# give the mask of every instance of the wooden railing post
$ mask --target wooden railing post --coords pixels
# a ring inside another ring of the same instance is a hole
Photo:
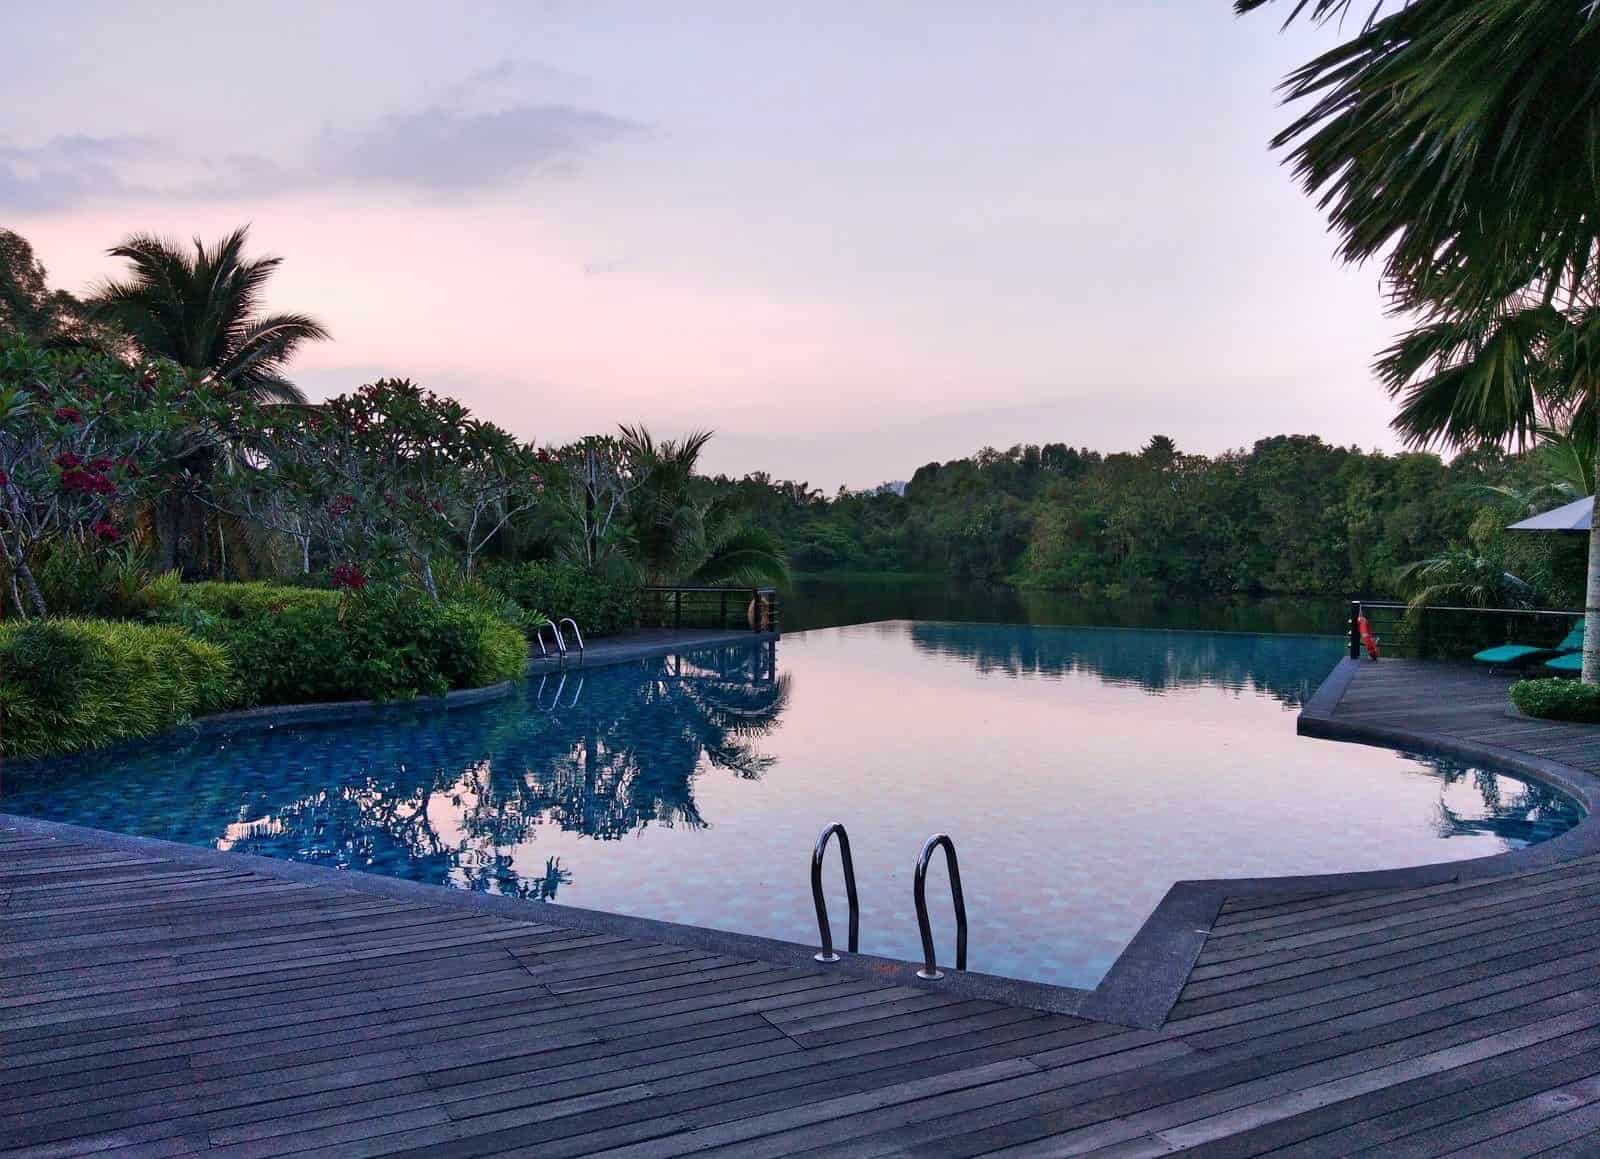
[[[1359,624],[1362,608],[1360,601],[1350,601],[1348,628],[1349,644],[1349,657],[1354,660],[1359,660],[1361,652],[1361,644]]]

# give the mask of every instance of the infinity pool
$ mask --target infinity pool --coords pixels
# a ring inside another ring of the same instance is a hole
[[[1546,787],[1454,763],[1295,736],[1295,711],[1340,658],[1338,638],[898,622],[790,634],[775,645],[749,644],[534,680],[514,699],[463,711],[160,745],[137,753],[10,767],[0,782],[0,810],[132,833],[811,943],[817,938],[808,882],[809,851],[825,822],[843,820],[852,838],[862,903],[862,950],[905,959],[920,956],[910,878],[923,839],[946,830],[958,845],[971,922],[970,968],[1064,985],[1094,986],[1175,879],[1371,869],[1479,856],[1550,838],[1577,823],[1578,806]],[[953,943],[947,891],[937,867],[929,895],[943,959]],[[843,893],[830,857],[830,901],[843,937]]]

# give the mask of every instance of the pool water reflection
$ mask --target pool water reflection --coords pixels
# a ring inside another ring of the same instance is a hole
[[[807,869],[812,842],[825,822],[843,820],[851,834],[863,905],[862,950],[907,959],[920,955],[910,893],[914,857],[928,833],[948,830],[960,851],[970,917],[972,969],[1070,985],[1093,986],[1175,879],[1379,868],[1491,854],[1559,834],[1580,819],[1576,805],[1545,787],[1458,764],[1294,736],[1294,712],[1340,657],[1337,638],[898,622],[791,634],[774,646],[750,644],[535,680],[513,700],[440,715],[403,715],[355,726],[286,729],[8,768],[0,782],[0,809],[95,827],[800,941],[816,940]],[[941,867],[929,887],[942,954],[952,942]],[[828,867],[833,911],[843,909],[836,860]]]

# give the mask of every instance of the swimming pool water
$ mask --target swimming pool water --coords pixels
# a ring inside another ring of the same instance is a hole
[[[8,768],[0,782],[0,810],[132,833],[811,943],[817,939],[808,882],[809,853],[823,824],[840,819],[850,831],[862,900],[862,951],[909,959],[921,956],[910,892],[915,857],[929,833],[949,831],[958,847],[971,922],[970,968],[1065,985],[1094,986],[1175,879],[1371,869],[1477,856],[1549,838],[1579,820],[1578,806],[1546,787],[1447,761],[1296,737],[1295,712],[1341,656],[1338,638],[898,622],[825,630],[532,681],[513,699],[466,710],[199,740]],[[942,959],[954,940],[943,870],[936,859],[928,893]],[[829,858],[830,907],[842,942],[844,905],[836,855]]]

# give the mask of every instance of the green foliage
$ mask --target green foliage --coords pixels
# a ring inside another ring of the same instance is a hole
[[[13,757],[36,757],[97,747],[114,741],[151,735],[197,715],[225,706],[232,689],[225,650],[196,639],[179,628],[96,620],[56,619],[0,624],[0,752]]]
[[[712,435],[709,431],[694,432],[681,440],[656,440],[647,428],[622,426],[621,444],[632,483],[627,504],[627,529],[631,560],[636,570],[652,584],[779,584],[789,579],[787,558],[781,540],[767,529],[754,524],[729,496],[708,502],[698,501],[695,472],[700,454]]]
[[[513,601],[528,613],[538,612],[540,618],[574,617],[587,639],[628,631],[638,623],[638,593],[635,585],[626,580],[595,574],[575,563],[555,562],[528,562],[520,564],[492,564],[483,571],[483,581]],[[528,627],[536,627],[539,620],[531,620]]]
[[[168,359],[193,371],[204,372],[260,400],[303,403],[303,396],[285,376],[286,365],[301,344],[328,339],[328,333],[316,320],[301,314],[257,314],[266,284],[282,260],[275,257],[248,259],[243,255],[249,227],[242,227],[210,246],[195,238],[192,255],[181,245],[148,234],[130,237],[109,252],[131,264],[131,279],[106,283],[90,305],[95,317],[123,329],[146,356]]]
[[[357,699],[387,700],[441,694],[454,688],[480,687],[521,676],[527,649],[520,627],[485,607],[458,600],[438,602],[413,589],[384,585],[347,593],[264,583],[205,583],[185,588],[186,621],[196,633],[225,647],[234,661],[240,704],[263,705]]]
[[[1365,453],[1305,436],[1278,436],[1215,457],[1185,454],[1158,436],[1137,453],[1107,454],[1055,444],[994,450],[918,469],[903,491],[844,492],[829,500],[808,486],[757,476],[700,480],[701,501],[730,500],[783,541],[801,569],[934,574],[1071,592],[1090,598],[1198,598],[1287,595],[1394,596],[1399,570],[1455,544],[1537,585],[1543,599],[1565,606],[1582,595],[1583,559],[1563,537],[1505,534],[1504,525],[1528,514],[1484,485],[1530,486],[1545,477],[1545,458],[1475,449],[1446,464],[1434,455]]]
[[[1584,684],[1574,680],[1556,677],[1521,680],[1511,686],[1512,703],[1521,711],[1530,716],[1550,719],[1587,722],[1600,722],[1600,685]]]
[[[413,569],[432,593],[435,561],[459,557],[468,568],[508,521],[536,503],[541,480],[534,451],[494,424],[473,417],[464,405],[403,379],[383,379],[310,408],[265,407],[252,410],[241,422],[264,469],[237,472],[216,487],[225,502],[249,518],[328,553],[332,561],[362,565],[365,572],[394,562]]]
[[[9,593],[19,614],[44,615],[53,611],[39,591],[31,568],[47,554],[68,545],[85,552],[108,549],[128,536],[130,510],[172,486],[167,474],[182,452],[182,433],[190,423],[226,422],[227,404],[168,362],[129,366],[115,357],[77,348],[49,352],[22,338],[0,334],[0,533],[0,556],[20,585]]]
[[[69,540],[47,556],[37,570],[38,582],[49,608],[60,614],[111,619],[137,619],[157,614],[175,605],[183,588],[177,571],[153,572],[145,554],[130,546],[107,551],[94,551]]]

